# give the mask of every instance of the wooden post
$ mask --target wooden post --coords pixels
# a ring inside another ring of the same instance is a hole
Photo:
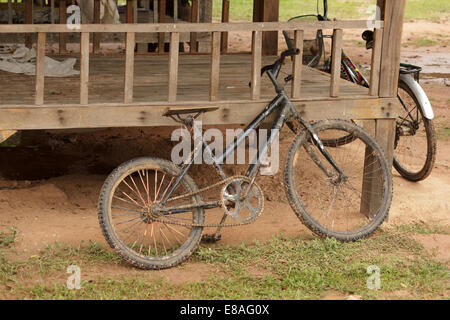
[[[380,97],[395,97],[397,93],[400,63],[401,38],[403,27],[403,22],[406,0],[385,0],[383,4],[379,2],[384,8],[384,24],[383,41],[381,57],[382,61],[380,73],[379,86],[379,93]]]
[[[126,45],[125,68],[124,91],[124,103],[131,103],[133,100],[134,65],[134,59],[135,37],[135,33],[131,32],[126,32]]]
[[[67,12],[66,4],[66,0],[59,0],[59,23],[61,24],[65,24],[67,23],[67,19],[66,14],[67,16],[66,10]],[[59,36],[59,53],[62,54],[68,53],[67,52],[66,33],[60,33]]]
[[[251,86],[251,100],[257,100],[260,98],[261,82],[261,67],[262,45],[262,32],[258,31],[254,31],[252,38],[252,63]]]
[[[230,0],[223,0],[222,5],[222,23],[227,23],[230,21],[229,20]],[[221,51],[222,53],[226,53],[228,48],[228,32],[222,32],[221,39]]]
[[[88,105],[88,95],[89,73],[89,44],[90,46],[89,39],[89,32],[81,32],[80,49],[80,104]]]
[[[158,19],[158,4],[159,0],[153,0],[153,23],[157,23]]]
[[[365,156],[361,203],[361,212],[368,217],[373,217],[376,213],[380,206],[383,187],[382,177],[380,173],[380,169],[378,164],[375,160],[372,148],[366,147]],[[396,123],[394,119],[377,119],[375,120],[364,120],[359,122],[367,132],[374,136],[383,148],[386,156],[389,163],[392,163],[393,159],[394,144]]]
[[[382,39],[381,56],[381,66],[379,76],[379,96],[388,98],[390,97],[395,98],[397,95],[400,60],[401,40],[403,25],[403,20],[406,0],[378,0],[377,4],[382,10],[382,18],[384,18],[384,26]],[[375,210],[380,202],[381,194],[379,194],[381,182],[375,168],[370,166],[370,150],[366,150],[365,170],[363,186],[361,212],[370,215],[375,214]],[[378,119],[373,121],[373,127],[372,132],[378,142],[384,151],[389,163],[392,165],[393,159],[396,124],[396,119]],[[374,51],[374,55],[378,54]]]
[[[381,60],[382,38],[383,34],[381,29],[375,29],[374,34],[374,43],[372,53],[371,69],[370,78],[370,85],[369,94],[372,96],[378,96],[379,92],[379,81],[381,64]]]
[[[44,102],[44,83],[45,61],[45,57],[46,37],[46,33],[40,32],[39,31],[37,41],[36,64],[36,73],[35,77],[36,81],[35,91],[35,105],[42,105]]]
[[[100,0],[94,0],[94,19],[93,23],[96,24],[100,24]],[[93,53],[98,53],[100,50],[100,33],[93,33]]]
[[[293,43],[294,48],[298,48],[300,51],[299,55],[296,55],[292,65],[293,69],[292,73],[294,77],[292,81],[292,85],[291,94],[293,99],[300,98],[301,82],[302,65],[303,57],[303,47],[304,35],[304,31],[300,30],[296,30],[294,33],[294,45]]]
[[[199,0],[192,0],[191,15],[191,23],[198,23],[199,13]],[[190,35],[190,53],[194,53],[198,52],[197,33],[191,32]]]
[[[159,23],[165,23],[166,13],[166,0],[159,0]],[[164,53],[165,39],[165,33],[159,33],[158,36],[158,49],[159,53]]]
[[[330,97],[337,97],[339,93],[339,87],[341,79],[340,80],[341,72],[342,45],[343,29],[335,29],[333,33],[332,57],[331,80]]]
[[[221,33],[219,32],[212,32],[211,55],[211,62],[210,85],[210,101],[214,101],[217,100],[218,93],[219,89],[220,69],[220,55]]]
[[[279,22],[279,0],[254,0],[253,15],[253,22]],[[278,32],[274,31],[272,32],[263,32],[263,43],[262,54],[266,56],[267,55],[278,55]]]
[[[55,22],[55,0],[50,0],[50,14],[51,24],[54,24]]]
[[[8,24],[12,24],[13,23],[12,8],[12,0],[8,0]]]
[[[174,23],[177,23],[178,21],[178,0],[174,0],[173,3],[173,19]]]
[[[134,14],[133,10],[133,6],[134,2],[133,0],[127,0],[126,5],[126,23],[133,23]]]
[[[134,23],[138,23],[138,2],[137,0],[133,0],[133,19]]]
[[[406,0],[384,0],[384,2],[378,1],[379,6],[385,9],[382,14],[384,18],[384,29],[382,38],[381,59],[381,66],[379,78],[379,97],[391,97],[395,98],[397,95],[400,64],[400,55],[404,13],[406,4]],[[377,120],[377,140],[384,149],[388,159],[392,164],[395,132],[395,119],[393,120]]]
[[[177,93],[178,74],[179,54],[179,33],[174,32],[170,34],[170,44],[169,65],[169,69],[168,92],[168,103],[172,103],[176,101]]]
[[[25,19],[26,24],[33,24],[33,0],[26,0],[26,13],[25,11],[26,17],[26,21]],[[31,48],[32,46],[32,34],[26,34],[25,39],[25,45],[27,48]]]

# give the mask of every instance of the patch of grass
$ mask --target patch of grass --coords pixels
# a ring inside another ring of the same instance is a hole
[[[223,266],[227,276],[223,279],[213,279],[201,284],[195,283],[188,285],[189,292],[199,299],[263,299],[320,298],[329,290],[340,292],[344,295],[357,294],[367,298],[376,298],[384,293],[407,288],[412,294],[423,297],[441,292],[445,289],[442,279],[448,276],[448,267],[427,259],[421,245],[406,237],[383,233],[371,239],[345,244],[340,243],[332,239],[305,241],[294,239],[277,238],[263,244],[257,243],[253,246],[236,248],[220,247],[199,250],[195,257],[200,261]],[[372,291],[366,288],[367,267],[371,265],[376,265],[381,268],[382,291]],[[268,275],[260,280],[247,274],[245,270],[255,265],[268,271]],[[241,274],[235,271],[244,270]],[[235,275],[229,278],[229,274]]]
[[[0,247],[8,247],[12,245],[15,241],[17,237],[18,233],[16,229],[13,227],[9,227],[7,232],[0,232]]]
[[[398,230],[408,232],[419,234],[437,234],[450,235],[450,226],[435,225],[431,225],[422,223],[411,223],[413,224],[402,225],[398,227]]]
[[[450,126],[442,126],[444,127],[437,128],[436,133],[437,139],[442,140],[449,140],[450,138]]]
[[[417,19],[435,21],[448,20],[450,11],[450,2],[447,0],[408,0],[406,5],[405,20]],[[354,0],[350,1],[334,0],[329,0],[329,17],[340,19],[363,19],[371,17],[375,15],[371,7],[375,2],[372,0]],[[317,13],[317,6],[315,0],[302,1],[296,0],[284,0],[280,2],[280,21],[285,21],[294,16]],[[230,4],[230,19],[234,21],[252,21],[253,2],[245,0],[232,0]],[[222,0],[213,0],[213,16],[215,21],[220,21],[221,15]],[[320,7],[319,12],[323,14],[322,1],[319,1]]]
[[[359,295],[366,299],[382,298],[398,291],[406,292],[409,298],[443,298],[448,289],[449,277],[449,267],[434,261],[423,246],[408,236],[412,230],[417,232],[418,226],[404,229],[385,231],[381,230],[373,237],[352,243],[341,243],[331,239],[316,239],[307,241],[299,238],[287,238],[281,235],[269,241],[234,247],[219,245],[201,246],[189,261],[199,264],[204,264],[211,268],[211,275],[207,280],[176,285],[163,278],[155,277],[154,271],[144,271],[125,276],[118,276],[113,273],[82,279],[81,290],[68,290],[65,285],[66,274],[65,270],[69,264],[82,265],[86,271],[91,265],[97,268],[114,263],[120,263],[120,259],[110,252],[103,250],[99,244],[93,243],[77,247],[70,247],[59,244],[51,246],[44,253],[21,262],[12,262],[3,257],[1,263],[0,283],[9,283],[10,290],[17,298],[46,299],[197,299],[311,299],[322,298],[329,292],[335,292],[344,297],[351,294]],[[366,286],[368,276],[367,268],[372,265],[379,266],[381,274],[381,290],[369,290]],[[32,278],[39,274],[45,276],[43,281],[24,284],[24,270],[35,271],[26,275]]]
[[[413,46],[417,48],[420,47],[427,47],[436,45],[440,42],[433,40],[424,38],[420,38],[410,42],[404,43],[403,46]]]
[[[102,279],[94,281],[82,281],[80,290],[72,290],[61,284],[56,284],[52,286],[38,285],[28,289],[24,297],[32,299],[44,299],[48,300],[65,299],[91,299],[112,300],[159,299],[171,298],[171,285],[162,279],[152,281],[148,281],[137,278],[126,277],[119,279]]]

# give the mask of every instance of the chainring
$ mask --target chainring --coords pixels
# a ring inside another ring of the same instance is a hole
[[[245,177],[241,177],[233,179],[223,186],[220,194],[222,207],[227,215],[240,222],[246,224],[252,222],[261,215],[264,207],[264,199],[263,192],[259,185],[250,179]]]

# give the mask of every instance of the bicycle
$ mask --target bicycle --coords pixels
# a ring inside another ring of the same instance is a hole
[[[402,177],[411,181],[420,181],[425,179],[431,174],[436,157],[437,142],[433,123],[434,113],[430,101],[419,83],[421,68],[413,65],[401,63],[398,87],[398,98],[401,106],[399,115],[397,119],[393,164]],[[331,73],[331,57],[326,60],[324,38],[332,38],[328,35],[324,35],[322,30],[318,30],[314,41],[312,53],[304,57],[304,62],[307,66],[319,69],[325,72]],[[369,89],[369,82],[359,70],[346,53],[342,50],[341,67],[341,78],[363,86]],[[327,0],[323,0],[323,15],[314,15],[310,14],[293,17],[289,21],[312,18],[322,21],[328,21],[328,5]],[[361,37],[366,41],[366,48],[369,50],[373,48],[373,34],[372,30],[365,30]],[[348,141],[348,137],[338,137],[323,142],[328,146],[339,146]],[[292,49],[292,43],[287,33],[283,32],[288,47]],[[323,56],[324,65],[318,65]],[[318,8],[319,13],[319,0],[317,0]]]
[[[204,139],[194,147],[186,160],[180,166],[164,159],[146,157],[130,160],[116,168],[107,178],[102,188],[99,200],[99,222],[107,242],[122,257],[136,267],[146,269],[160,269],[172,267],[181,263],[195,251],[201,240],[219,241],[221,228],[247,225],[255,221],[261,214],[264,208],[264,194],[256,179],[263,162],[263,153],[269,149],[286,123],[296,136],[290,146],[284,168],[285,192],[293,211],[308,228],[321,237],[333,237],[341,241],[354,241],[371,235],[387,217],[392,198],[392,174],[382,148],[364,129],[348,121],[340,120],[326,120],[312,124],[302,119],[293,106],[283,87],[277,79],[285,59],[299,54],[299,49],[290,49],[281,54],[274,64],[262,68],[262,74],[266,73],[273,84],[277,95],[221,154],[214,154]],[[258,128],[272,113],[276,113],[268,138],[256,160],[249,165],[245,175],[227,176],[220,165],[243,143],[253,130]],[[200,189],[187,172],[202,149],[210,156],[219,176],[219,181]],[[170,108],[164,115],[180,123],[188,130],[197,130],[194,121],[203,113],[216,111],[214,107]],[[327,147],[321,141],[337,132],[352,136],[351,141],[340,147]],[[222,207],[223,215],[220,221],[215,223],[205,222],[205,210]],[[213,201],[204,201],[201,194],[218,188]],[[379,196],[379,200],[369,206],[363,193]],[[215,234],[202,235],[204,227],[217,227]]]

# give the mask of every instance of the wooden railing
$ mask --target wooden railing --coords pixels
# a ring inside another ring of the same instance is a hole
[[[139,8],[141,10],[146,10],[148,14],[148,19],[144,22],[153,23],[164,23],[168,22],[179,23],[179,12],[178,1],[174,0],[142,0],[143,8]],[[50,24],[58,23],[64,25],[67,23],[67,7],[72,4],[72,0],[58,0],[58,7],[55,6],[55,0],[47,0],[50,11]],[[125,23],[138,23],[138,1],[136,0],[127,0],[126,4]],[[192,0],[191,11],[191,17],[184,17],[188,22],[195,23],[200,22],[200,7],[204,0]],[[33,0],[21,0],[24,7],[24,20],[26,24],[33,24]],[[192,53],[198,52],[198,34],[193,32],[189,34],[190,52]],[[67,37],[66,33],[60,33],[58,42],[59,44],[59,53],[63,54],[67,53]],[[94,0],[93,17],[93,24],[100,24],[100,0]],[[100,52],[100,41],[101,43],[100,33],[93,33],[93,53]],[[163,54],[165,40],[164,33],[158,33],[156,41],[159,45],[158,52]],[[8,24],[13,24],[13,10],[12,6],[13,0],[8,0],[8,8],[7,12],[8,20]],[[167,6],[170,1],[172,4],[171,21],[166,21]],[[25,45],[30,48],[32,44],[32,39],[31,34],[25,34]],[[223,17],[224,21],[228,21],[229,17],[229,12],[225,7],[230,4],[228,0],[226,5],[224,2],[224,13]],[[58,9],[58,19],[55,17]],[[222,46],[227,46],[225,40]],[[149,9],[153,6],[153,10]]]
[[[37,33],[36,89],[35,104],[40,105],[44,104],[44,62],[46,39],[46,34],[51,32],[62,33],[76,32],[81,34],[80,49],[80,104],[88,105],[89,63],[89,41],[90,33],[100,33],[121,32],[126,34],[125,47],[125,74],[123,104],[129,104],[133,102],[133,89],[135,46],[135,35],[139,33],[170,33],[170,41],[168,89],[167,103],[173,103],[177,101],[179,50],[180,33],[207,32],[211,34],[212,38],[210,55],[211,59],[209,89],[209,101],[217,101],[219,89],[221,49],[221,36],[222,32],[243,31],[252,32],[252,56],[250,100],[260,100],[261,88],[261,80],[260,71],[262,64],[262,31],[280,31],[285,30],[294,32],[294,44],[302,52],[294,58],[293,65],[292,98],[301,100],[302,58],[304,30],[333,29],[333,57],[329,96],[334,99],[340,96],[340,65],[343,31],[347,29],[365,29],[368,21],[332,21],[328,22],[300,22],[278,23],[216,23],[152,24],[102,25],[80,25],[78,29],[71,29],[64,25],[0,25],[0,33]],[[382,29],[375,29],[375,45],[372,56],[371,69],[371,88],[368,95],[377,98],[380,79],[382,36]]]

